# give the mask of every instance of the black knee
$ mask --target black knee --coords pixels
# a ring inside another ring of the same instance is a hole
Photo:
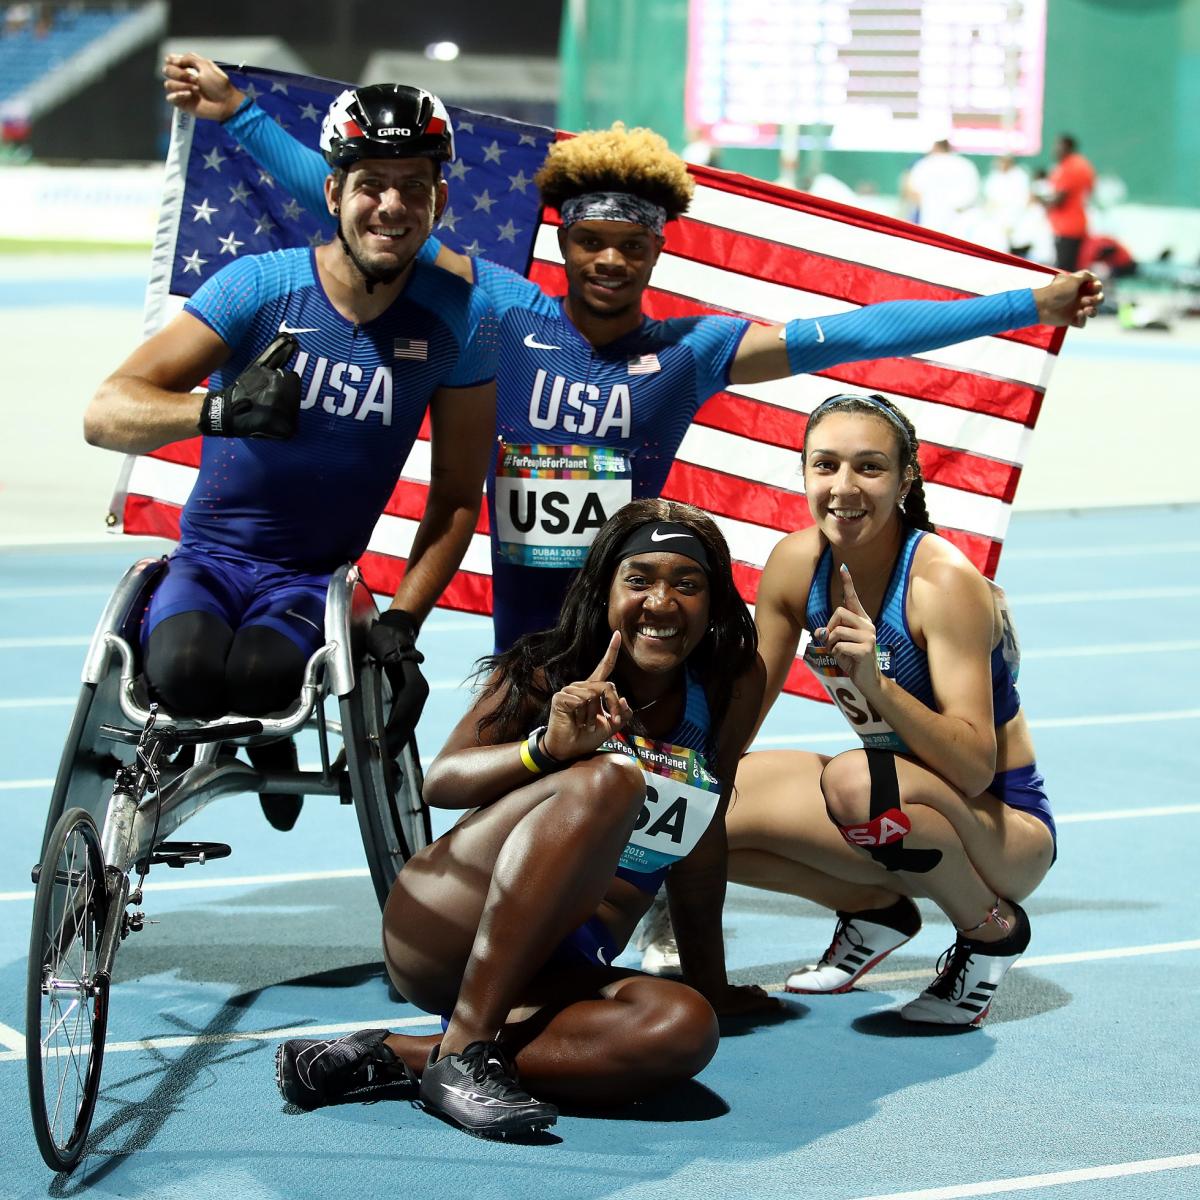
[[[146,642],[145,673],[152,695],[176,715],[209,719],[222,715],[227,709],[225,686],[226,659],[233,635],[229,625],[216,615],[203,611],[189,611],[168,617],[155,627]]]
[[[226,665],[225,684],[231,710],[251,716],[260,716],[287,708],[298,696],[307,660],[298,645],[284,634],[268,626],[252,625],[239,629],[233,638]]]

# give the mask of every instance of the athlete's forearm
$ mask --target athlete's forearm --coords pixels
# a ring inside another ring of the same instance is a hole
[[[223,126],[255,159],[274,178],[331,234],[336,230],[336,223],[326,204],[324,185],[330,169],[319,152],[306,146],[288,133],[255,104],[251,103],[240,109]]]
[[[981,730],[962,718],[940,713],[928,707],[890,678],[882,677],[879,689],[866,693],[867,698],[880,715],[903,739],[913,756],[938,773],[966,796],[974,797],[986,790],[995,775],[997,746],[994,729]]]
[[[472,504],[464,498],[446,499],[438,497],[436,483],[431,489],[427,506],[415,536],[405,572],[395,595],[392,606],[407,611],[421,623],[441,596],[457,571],[473,535],[480,508],[482,493],[476,493]]]
[[[146,453],[168,444],[196,436],[204,397],[201,393],[174,393],[157,387],[138,377],[114,375],[103,382],[85,412],[84,435],[87,443],[106,449],[133,454]]]
[[[678,947],[685,981],[706,996],[717,997],[728,985],[723,942],[722,920],[727,878],[727,845],[723,805],[715,815],[708,829],[690,854],[671,868],[666,879],[673,929]]]
[[[1039,324],[1039,311],[1032,289],[1027,288],[988,296],[946,301],[891,301],[867,306],[851,312],[788,323],[785,337],[791,374],[809,373],[842,363],[916,354],[979,337]]]

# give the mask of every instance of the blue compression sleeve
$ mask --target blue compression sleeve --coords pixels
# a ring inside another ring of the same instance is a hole
[[[254,103],[243,105],[223,126],[262,166],[286,188],[306,210],[331,234],[336,230],[336,224],[325,203],[324,183],[331,170],[320,153],[304,145],[282,129],[265,111]]]
[[[1031,289],[1021,289],[987,296],[947,301],[890,301],[870,305],[854,311],[814,319],[792,320],[785,327],[785,341],[792,375],[822,370],[841,363],[915,354],[974,338],[1039,324],[1037,308]]]

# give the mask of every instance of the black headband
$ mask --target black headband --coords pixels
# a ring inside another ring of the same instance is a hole
[[[676,553],[692,559],[702,567],[706,573],[711,573],[707,551],[703,543],[689,527],[679,523],[663,521],[652,521],[638,527],[629,534],[618,553],[618,562],[640,553]]]

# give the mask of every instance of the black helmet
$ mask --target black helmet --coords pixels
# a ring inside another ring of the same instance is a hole
[[[331,104],[321,127],[320,148],[331,168],[346,168],[363,158],[392,158],[425,157],[440,162],[454,159],[453,131],[446,108],[438,97],[423,89],[397,84],[376,84],[343,91]]]

